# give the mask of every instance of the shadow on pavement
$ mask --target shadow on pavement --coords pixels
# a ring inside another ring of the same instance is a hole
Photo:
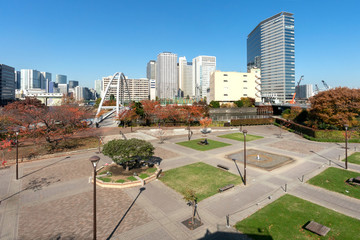
[[[215,240],[219,239],[224,240],[236,240],[234,239],[241,240],[246,240],[250,239],[257,240],[257,239],[262,240],[273,240],[273,239],[270,235],[256,234],[245,234],[237,232],[229,232],[219,231],[212,233],[208,230],[207,230],[205,235],[204,236],[204,237],[197,239],[200,240]]]
[[[236,162],[236,159],[231,159],[233,160],[236,167],[238,171],[239,175],[241,178],[244,183],[244,179],[238,166]]]
[[[329,161],[329,162],[334,164],[342,168],[346,168],[345,167],[341,165],[326,157],[319,154],[312,150],[310,150],[310,152],[315,154]]]
[[[124,220],[127,214],[130,210],[142,192],[143,191],[147,189],[144,187],[143,187],[139,189],[139,193],[138,194],[123,216],[115,227],[113,231],[111,233],[107,239],[108,240],[110,240],[111,239],[118,228],[123,220]]]
[[[40,171],[46,168],[56,164],[66,159],[70,158],[70,156],[68,156],[64,158],[50,164],[40,168],[34,171],[24,175],[21,177],[19,178],[21,179],[35,173]]]

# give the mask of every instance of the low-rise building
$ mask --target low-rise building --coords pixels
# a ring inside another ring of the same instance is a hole
[[[242,97],[246,97],[255,98],[256,103],[261,101],[260,72],[260,69],[254,68],[249,70],[249,72],[230,72],[216,71],[211,73],[210,80],[210,88],[209,101],[230,102],[238,101]]]

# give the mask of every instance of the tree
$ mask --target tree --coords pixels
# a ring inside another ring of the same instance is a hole
[[[138,119],[139,117],[136,112],[136,109],[132,107],[135,105],[132,103],[131,103],[128,110],[125,110],[119,113],[118,117],[117,115],[117,120],[122,121],[126,123],[129,123],[131,127],[131,133],[132,131],[132,121]]]
[[[214,100],[210,102],[209,107],[212,108],[220,108],[220,104],[219,101],[214,101]]]
[[[302,108],[300,107],[291,107],[291,109],[287,109],[282,113],[282,117],[289,120],[294,121],[297,117],[302,111]]]
[[[115,101],[116,100],[114,94],[110,94],[110,98],[109,96],[110,101]]]
[[[237,100],[239,101],[235,101],[234,104],[238,107],[240,108],[244,106],[244,104],[242,100]]]
[[[124,166],[128,172],[132,166],[133,167],[137,166],[141,161],[148,160],[153,156],[154,152],[154,148],[151,143],[147,142],[143,140],[132,138],[134,139],[124,140],[120,139],[118,140],[114,140],[110,141],[103,146],[103,154],[110,157],[114,162],[118,164]]]
[[[205,129],[209,127],[208,126],[212,123],[212,119],[207,117],[206,117],[200,120],[200,122],[201,126]]]
[[[34,98],[27,98],[24,100],[16,101],[7,105],[4,109],[4,113],[6,117],[11,120],[12,124],[8,128],[8,130],[15,127],[21,127],[21,137],[30,138],[37,140],[43,136],[48,143],[54,142],[54,139],[62,139],[69,135],[71,135],[80,130],[87,127],[87,123],[82,120],[89,118],[89,114],[85,108],[77,106],[76,104],[70,104],[51,107],[47,107],[38,100]]]
[[[145,100],[141,101],[141,102],[144,113],[145,121],[146,119],[148,126],[152,120],[153,122],[155,115],[156,117],[156,111],[159,106],[160,108],[160,102],[156,101],[146,100]]]
[[[94,107],[97,108],[98,108],[102,99],[103,98],[97,98],[95,101]]]
[[[346,87],[339,87],[329,90],[320,92],[316,95],[310,98],[311,108],[309,112],[309,118],[308,125],[315,127],[324,128],[330,129],[333,128],[343,129],[344,124],[348,124],[350,127],[359,125],[359,121],[356,119],[360,113],[360,89],[350,89]]]
[[[192,206],[192,224],[194,227],[195,214],[196,216],[197,200],[198,198],[194,190],[190,189],[186,189],[183,193],[184,197],[182,198],[185,200],[189,206]]]

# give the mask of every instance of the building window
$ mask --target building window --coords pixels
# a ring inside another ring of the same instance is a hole
[[[228,96],[228,94],[224,94],[224,96]]]
[[[228,80],[224,80],[224,82],[228,82]]]
[[[243,80],[243,82],[247,82],[247,80]]]
[[[247,87],[243,87],[243,89],[247,89]]]
[[[226,74],[222,75],[225,76],[229,76]]]
[[[247,94],[243,94],[243,96],[247,96]]]
[[[243,75],[243,77],[247,77],[247,75]]]

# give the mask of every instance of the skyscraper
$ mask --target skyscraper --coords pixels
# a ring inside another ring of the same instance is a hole
[[[178,88],[177,67],[177,54],[169,52],[165,52],[158,54],[157,58],[156,71],[156,91],[157,91],[156,95],[161,99],[170,99],[174,98],[177,93]]]
[[[295,90],[295,51],[294,28],[294,19],[293,14],[285,12],[281,12],[259,23],[252,32],[248,35],[247,42],[247,64],[248,70],[253,67],[257,67],[261,69],[261,94],[263,98],[277,99],[281,101],[291,100]]]
[[[23,90],[27,90],[37,88],[41,88],[41,74],[39,71],[31,69],[21,69],[21,89]]]
[[[154,60],[150,60],[147,64],[147,77],[149,80],[152,79],[156,79],[156,61]]]
[[[48,91],[49,93],[49,84],[52,80],[52,74],[47,72],[41,72],[41,89],[45,89],[47,93]]]
[[[4,64],[0,64],[0,105],[4,105],[14,100],[15,100],[15,69],[12,67],[8,66]]]
[[[194,97],[195,95],[195,84],[193,80],[192,70],[193,70],[192,62],[187,62],[186,57],[179,57],[179,71],[178,75],[179,79],[179,88],[183,91],[184,95],[184,97],[188,96],[190,97]]]
[[[202,98],[206,97],[210,87],[210,74],[216,70],[216,57],[214,56],[199,56],[193,59],[193,78],[195,82],[195,93],[196,97],[202,97]]]
[[[100,79],[96,80],[95,81],[95,90],[98,98],[99,97],[101,96],[102,86],[102,80]]]
[[[57,74],[56,77],[56,83],[61,84],[67,84],[67,77],[68,76],[64,75]]]
[[[78,86],[79,86],[79,82],[74,80],[69,80],[69,88],[74,88]]]
[[[20,89],[21,87],[21,72],[19,71],[15,71],[15,89]]]

